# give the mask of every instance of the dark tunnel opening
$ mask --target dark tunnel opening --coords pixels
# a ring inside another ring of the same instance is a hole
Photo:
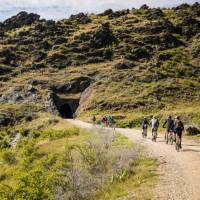
[[[73,111],[70,105],[68,104],[63,104],[62,106],[61,104],[59,111],[62,118],[68,119],[72,119],[73,117]]]

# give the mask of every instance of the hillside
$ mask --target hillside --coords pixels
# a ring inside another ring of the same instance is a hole
[[[168,9],[150,8],[145,5],[138,9],[123,10],[115,12],[110,9],[98,15],[81,13],[59,21],[41,19],[37,14],[29,14],[24,11],[0,24],[0,102],[1,106],[0,121],[1,126],[13,125],[24,120],[29,121],[38,117],[38,113],[47,112],[62,116],[69,119],[75,111],[79,118],[90,119],[92,114],[100,115],[111,112],[117,120],[119,126],[137,126],[143,115],[151,116],[155,113],[162,117],[166,117],[169,113],[182,115],[186,123],[200,125],[200,19],[200,4],[196,3],[193,5],[183,4],[177,7]]]

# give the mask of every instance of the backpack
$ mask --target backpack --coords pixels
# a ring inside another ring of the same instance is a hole
[[[181,121],[177,121],[176,124],[175,131],[178,132],[182,132],[184,128],[183,127],[183,123]]]
[[[158,119],[153,119],[152,128],[158,128],[159,127],[159,123]]]

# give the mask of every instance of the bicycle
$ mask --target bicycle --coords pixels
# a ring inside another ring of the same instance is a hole
[[[168,138],[169,140],[168,135],[169,133],[167,131],[165,134],[165,143],[168,144]]]
[[[175,148],[177,152],[179,152],[181,147],[181,140],[180,136],[177,135],[176,139],[176,143]]]
[[[157,129],[152,129],[152,141],[156,142],[157,136]]]
[[[169,134],[169,141],[171,145],[173,145],[174,139],[174,135],[173,131],[170,131]]]
[[[147,128],[144,128],[142,134],[143,138],[147,138]]]

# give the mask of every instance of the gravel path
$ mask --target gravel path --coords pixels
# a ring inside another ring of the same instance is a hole
[[[136,141],[146,146],[149,151],[153,156],[157,158],[159,163],[158,172],[160,175],[160,180],[155,189],[154,194],[155,192],[154,199],[157,200],[200,200],[200,144],[195,143],[190,141],[183,141],[183,149],[179,153],[175,151],[174,146],[169,145],[165,145],[163,137],[159,137],[156,143],[151,141],[151,138],[143,139],[141,136],[141,131],[136,130],[132,129],[123,129],[117,128],[116,131],[119,132],[127,137],[131,140]],[[88,129],[94,129],[93,125],[77,120],[70,120],[68,121],[80,127]]]

